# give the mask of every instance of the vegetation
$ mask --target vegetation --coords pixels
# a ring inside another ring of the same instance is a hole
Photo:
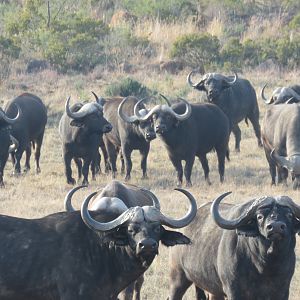
[[[174,58],[179,59],[188,67],[196,67],[200,64],[208,68],[226,69],[233,66],[240,69],[257,66],[269,59],[282,68],[292,69],[299,66],[300,46],[300,16],[299,12],[300,4],[298,0],[224,0],[199,0],[117,0],[63,1],[55,0],[51,1],[35,0],[17,1],[0,1],[0,63],[10,69],[13,61],[25,62],[34,59],[45,59],[57,72],[89,72],[99,65],[115,69],[125,62],[146,64],[150,61],[166,60]],[[169,40],[167,36],[161,32],[160,36],[154,32],[157,26],[169,28],[168,36],[174,26],[176,38]],[[182,24],[182,31],[177,31],[177,24]],[[2,79],[9,75],[9,70],[2,74]],[[192,24],[193,29],[188,31],[187,24]],[[153,24],[146,28],[141,24]]]

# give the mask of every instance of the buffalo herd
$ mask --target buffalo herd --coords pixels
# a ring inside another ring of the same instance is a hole
[[[232,131],[235,138],[235,151],[240,152],[241,131],[238,123],[251,121],[259,148],[263,146],[269,167],[272,185],[279,184],[287,185],[289,172],[295,190],[300,188],[300,86],[277,87],[270,97],[266,96],[266,84],[260,92],[266,107],[261,129],[259,122],[259,109],[255,90],[249,81],[238,77],[236,73],[231,77],[216,73],[208,73],[195,81],[198,73],[195,69],[187,75],[187,82],[192,88],[206,93],[206,102],[192,104],[180,97],[172,101],[163,95],[140,99],[134,96],[103,98],[92,92],[96,100],[71,103],[71,97],[67,98],[58,127],[67,184],[75,185],[76,181],[72,173],[72,159],[76,166],[80,185],[73,187],[66,195],[64,201],[65,211],[56,213],[37,219],[28,219],[0,215],[0,299],[13,300],[29,299],[34,300],[94,300],[139,300],[145,272],[156,257],[161,243],[170,248],[169,271],[170,277],[169,300],[180,300],[191,285],[195,286],[196,300],[288,300],[289,290],[296,263],[295,251],[296,235],[300,233],[300,207],[289,196],[262,196],[235,205],[221,202],[230,192],[219,195],[216,199],[197,208],[196,200],[190,192],[181,188],[184,174],[186,187],[192,186],[191,176],[195,157],[199,158],[207,185],[211,185],[207,156],[208,152],[216,152],[220,182],[224,182],[225,160],[230,160],[229,137]],[[30,170],[31,148],[35,151],[36,173],[40,173],[40,155],[47,119],[47,108],[40,98],[30,93],[23,93],[0,108],[0,187],[4,188],[4,169],[10,154],[14,170],[12,175],[19,176],[22,172],[20,163],[24,151],[26,155],[24,173]],[[159,198],[148,189],[130,184],[132,167],[131,153],[137,149],[141,156],[142,179],[147,179],[147,161],[151,143],[156,137],[162,142],[177,175],[177,191],[186,197],[189,203],[189,210],[183,217],[175,219],[162,213]],[[100,170],[100,162],[103,155],[106,172],[110,172],[113,180],[102,189],[91,193],[83,199],[81,208],[76,209],[72,203],[73,196],[89,185],[89,170],[93,181]],[[125,183],[116,180],[118,154],[122,163],[121,172],[124,176]]]

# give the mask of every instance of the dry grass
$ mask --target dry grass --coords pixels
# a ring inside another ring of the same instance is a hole
[[[87,76],[62,77],[51,71],[46,71],[33,76],[16,75],[0,87],[2,98],[5,102],[22,92],[20,84],[28,85],[28,90],[42,97],[46,103],[50,105],[49,120],[45,135],[45,141],[42,149],[41,164],[42,171],[40,175],[34,175],[34,164],[32,160],[32,171],[25,175],[18,178],[11,177],[12,167],[9,161],[6,167],[5,174],[6,189],[0,190],[0,213],[29,218],[41,217],[48,214],[63,210],[63,200],[66,193],[70,188],[65,182],[61,152],[61,148],[57,130],[58,121],[61,114],[66,97],[71,94],[74,102],[78,96],[91,99],[90,91],[94,90],[100,94],[107,83],[115,74],[110,74],[102,79],[100,84]],[[195,161],[192,179],[194,185],[190,190],[196,197],[199,205],[205,202],[213,200],[217,195],[226,191],[234,191],[227,201],[239,203],[255,196],[284,194],[291,197],[300,205],[299,192],[292,190],[290,183],[288,187],[270,187],[270,178],[267,163],[262,149],[258,149],[252,128],[241,123],[242,134],[241,153],[231,152],[231,161],[226,164],[226,179],[224,184],[220,184],[218,177],[216,155],[212,153],[208,155],[212,185],[208,186],[204,183],[202,170],[199,162]],[[158,196],[161,201],[163,213],[173,216],[181,216],[187,210],[186,199],[173,190],[175,186],[175,173],[168,158],[161,141],[157,139],[152,143],[152,147],[149,157],[149,180],[140,180],[141,172],[139,168],[139,153],[133,153],[133,162],[132,183],[151,188]],[[168,292],[168,249],[162,246],[160,250],[160,254],[146,273],[146,278],[142,293],[142,299],[165,299]],[[142,74],[136,74],[136,78],[149,86],[156,86],[166,94],[176,94],[186,87],[185,79],[186,73],[175,76],[157,75],[150,78]],[[298,258],[295,274],[292,282],[290,299],[298,300],[300,292],[300,267],[299,263],[300,255],[300,242],[298,237],[297,254]],[[92,183],[87,190],[78,193],[75,204],[79,207],[82,197],[90,192],[103,186],[110,181],[110,176],[101,175]],[[259,82],[270,81],[270,74],[257,74],[253,71],[246,75],[254,84],[258,92],[262,84]],[[279,82],[285,83],[288,78],[297,78],[297,74],[283,74],[281,78],[275,73],[277,80],[272,79],[271,88]],[[188,99],[195,101],[199,98],[198,94],[190,92]],[[194,299],[194,292],[191,288],[186,295],[185,299]],[[265,108],[261,102],[261,116],[264,115]],[[233,149],[232,138],[230,148]]]

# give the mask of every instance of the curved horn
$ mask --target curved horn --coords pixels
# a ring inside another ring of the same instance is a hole
[[[178,99],[179,99],[185,103],[186,107],[186,111],[182,114],[181,115],[176,113],[172,108],[172,114],[178,119],[176,120],[183,121],[189,118],[192,112],[192,110],[191,106],[189,102],[182,98],[178,97]]]
[[[280,204],[284,206],[288,206],[294,213],[297,218],[300,219],[300,206],[295,203],[290,197],[284,196],[282,196],[276,201]]]
[[[19,143],[18,140],[11,135],[10,136],[10,140],[11,138],[12,145],[9,146],[9,150],[8,151],[9,153],[13,152],[19,147]]]
[[[226,80],[226,82],[230,85],[234,84],[238,78],[238,76],[236,72],[234,72],[234,79],[232,81]]]
[[[159,94],[167,103],[168,106],[171,107],[171,104],[168,98],[162,94]]]
[[[196,216],[197,210],[197,206],[195,198],[186,190],[178,188],[174,189],[186,195],[190,203],[190,207],[188,213],[182,218],[178,219],[174,219],[161,214],[161,223],[171,228],[181,228],[186,226],[191,223],[195,216]]]
[[[281,156],[276,153],[275,152],[275,148],[271,151],[270,155],[273,160],[282,167],[283,167],[291,171],[293,170],[293,164],[287,159],[283,156]]]
[[[88,207],[89,203],[93,196],[97,194],[97,192],[95,192],[86,197],[86,198],[82,204],[81,209],[81,216],[85,224],[91,229],[97,231],[108,231],[113,229],[125,223],[131,216],[131,212],[136,208],[130,208],[121,214],[120,216],[113,220],[109,222],[104,223],[94,220],[91,216],[88,210]]]
[[[141,115],[138,108],[141,103],[147,99],[148,98],[143,98],[136,103],[134,107],[134,114],[140,121],[144,121],[151,117],[152,115],[160,109],[160,106],[158,105],[154,106],[146,115]]]
[[[161,207],[160,208],[160,203],[158,199],[155,195],[155,194],[151,192],[151,191],[147,189],[141,188],[142,191],[148,195],[151,199],[153,203],[153,207],[154,207],[158,210],[160,211]]]
[[[268,100],[265,96],[264,91],[267,85],[267,82],[263,87],[261,91],[261,96],[264,101],[266,104],[270,104],[274,102],[273,97]]]
[[[65,105],[65,109],[66,113],[70,118],[75,119],[79,119],[84,117],[87,115],[92,113],[98,109],[102,108],[103,107],[98,104],[94,103],[87,103],[82,106],[77,112],[72,112],[70,109],[69,105],[70,99],[72,97],[68,97],[68,98]]]
[[[129,96],[125,98],[124,98],[122,102],[120,104],[118,108],[118,115],[123,121],[128,123],[132,123],[138,120],[138,116],[134,114],[135,115],[130,116],[130,117],[124,114],[123,111],[123,107],[124,103],[128,100]],[[140,102],[139,100],[138,102],[135,106]]]
[[[99,98],[95,92],[91,91],[94,96],[96,101],[99,105],[104,106],[105,100],[105,99],[101,97]]]
[[[14,104],[17,108],[17,114],[15,118],[10,118],[6,116],[5,112],[1,109],[0,112],[0,119],[2,119],[6,122],[11,125],[13,124],[18,120],[21,115],[21,110],[18,104]]]
[[[195,83],[192,82],[191,77],[193,74],[197,72],[197,70],[192,70],[187,76],[187,83],[191,86],[195,88],[200,84],[203,83],[204,79],[203,78],[199,81]]]
[[[82,188],[84,188],[88,186],[86,185],[81,185],[83,186],[78,186],[70,190],[67,194],[64,200],[64,207],[65,211],[70,212],[76,211],[75,210],[75,208],[73,207],[71,202],[73,194],[78,190]]]

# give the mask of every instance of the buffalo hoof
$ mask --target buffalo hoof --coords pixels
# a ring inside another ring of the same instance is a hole
[[[235,152],[239,153],[240,152],[240,148],[238,147],[239,148],[235,148]]]
[[[130,175],[126,175],[125,177],[125,181],[129,181],[131,178],[131,176]]]
[[[3,181],[0,181],[0,188],[4,188],[4,184]]]
[[[205,179],[208,186],[212,185],[211,184],[211,182],[209,178],[207,178]]]
[[[192,185],[191,181],[187,181],[186,184],[187,189],[188,187],[192,187]]]
[[[25,173],[29,172],[30,171],[30,167],[29,166],[25,166],[24,170],[22,171]]]
[[[76,180],[73,178],[71,178],[67,180],[67,183],[71,185],[75,185],[76,184]]]
[[[87,179],[85,179],[82,181],[82,185],[89,185],[89,183]]]
[[[143,175],[141,178],[142,180],[146,180],[149,179],[147,175],[147,174]]]
[[[182,187],[182,181],[178,181],[176,184],[177,187],[180,188]]]
[[[36,168],[36,174],[38,174],[42,171],[41,170],[40,167]]]
[[[262,142],[260,141],[258,141],[258,147],[262,148],[263,146]]]

